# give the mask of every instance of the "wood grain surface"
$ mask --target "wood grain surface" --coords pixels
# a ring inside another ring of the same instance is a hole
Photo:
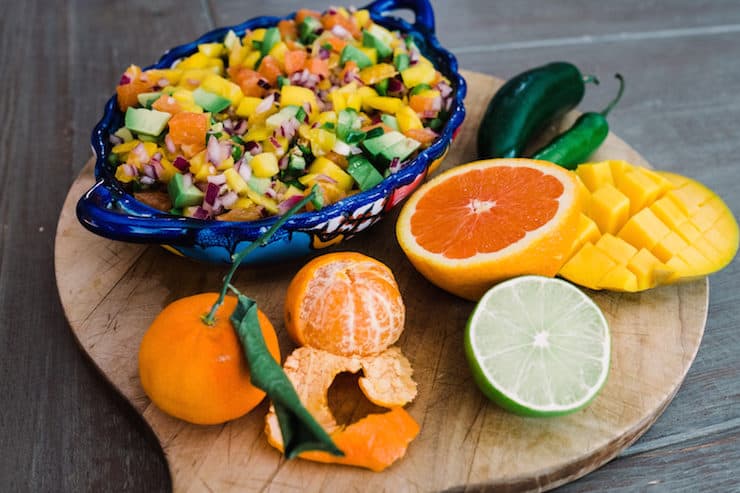
[[[74,212],[76,201],[94,182],[90,162],[68,192],[57,229],[56,272],[61,301],[76,339],[108,380],[124,395],[151,426],[166,455],[175,491],[316,491],[379,490],[409,491],[482,486],[508,491],[549,489],[577,478],[602,465],[646,431],[673,398],[697,352],[704,330],[708,297],[707,280],[652,290],[641,294],[591,293],[606,315],[612,332],[613,350],[609,379],[601,395],[587,409],[568,417],[552,419],[525,419],[506,413],[484,399],[472,381],[463,354],[461,334],[473,305],[431,286],[415,272],[398,247],[394,235],[396,212],[360,237],[342,244],[339,249],[357,250],[382,260],[393,269],[407,305],[406,329],[398,344],[411,361],[420,388],[419,397],[407,408],[423,428],[404,460],[380,475],[353,468],[285,460],[267,444],[263,433],[265,404],[248,416],[221,426],[194,426],[163,414],[147,398],[139,383],[136,357],[141,336],[159,311],[179,296],[217,290],[222,268],[208,266],[170,255],[156,245],[148,247],[111,241],[91,235],[77,222]],[[279,331],[284,355],[295,346],[286,339],[282,316],[287,284],[305,259],[281,265],[253,270],[242,269],[237,275],[239,289],[254,296]],[[485,105],[502,81],[485,75],[466,71],[468,117],[440,170],[474,160],[476,129]],[[647,164],[638,154],[612,133],[592,159],[624,159],[636,164]],[[353,407],[354,394],[338,395],[336,408]],[[543,138],[571,125],[573,114],[543,134]],[[78,266],[81,255],[88,259],[83,268]]]
[[[72,338],[58,297],[53,264],[55,226],[68,191],[89,156],[89,134],[121,73],[129,63],[150,64],[169,46],[192,40],[197,34],[253,16],[283,14],[296,8],[294,1],[212,0],[135,0],[124,2],[31,0],[6,6],[0,19],[0,74],[2,78],[0,136],[0,411],[0,476],[5,491],[169,491],[172,483],[159,444],[136,412],[100,375]],[[554,60],[568,60],[603,78],[600,88],[591,88],[580,107],[585,111],[600,108],[617,88],[610,75],[619,70],[629,81],[624,99],[610,116],[611,128],[656,166],[694,177],[719,193],[738,217],[740,213],[737,124],[740,119],[739,83],[740,5],[736,0],[625,0],[621,2],[504,0],[493,3],[486,0],[434,1],[439,40],[456,54],[462,67],[507,78],[527,68]],[[674,400],[647,433],[610,463],[557,491],[737,491],[740,470],[740,265],[737,260],[712,278],[707,327],[696,359]],[[328,5],[322,0],[305,0],[300,4],[319,9]]]

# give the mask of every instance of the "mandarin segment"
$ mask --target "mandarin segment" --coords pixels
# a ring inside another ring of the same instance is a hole
[[[373,258],[355,252],[338,252],[317,257],[305,265],[292,280],[287,292],[285,317],[288,333],[296,343],[322,349],[340,355],[360,355],[377,354],[395,342],[403,330],[405,318],[405,308],[395,279],[389,268]]]

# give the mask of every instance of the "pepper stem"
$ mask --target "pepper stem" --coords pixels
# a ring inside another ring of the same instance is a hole
[[[595,75],[589,74],[588,75],[584,75],[582,78],[583,83],[585,84],[590,83],[594,83],[595,85],[599,85],[600,83],[599,79]]]
[[[614,76],[619,80],[620,84],[618,92],[616,96],[601,113],[602,116],[606,117],[611,110],[619,101],[624,91],[625,84],[624,79],[621,74],[618,73]]]
[[[309,202],[315,199],[316,194],[319,193],[318,185],[314,185],[309,193],[278,219],[272,226],[253,242],[240,252],[232,255],[232,265],[224,280],[219,296],[208,313],[202,317],[203,322],[208,325],[213,325],[215,320],[215,314],[223,302],[230,285],[233,276],[237,268],[247,255],[260,246],[266,245],[268,241],[287,220],[301,209]]]

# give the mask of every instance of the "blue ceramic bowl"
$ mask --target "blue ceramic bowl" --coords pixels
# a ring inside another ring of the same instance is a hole
[[[459,75],[456,58],[441,46],[434,34],[434,14],[428,0],[377,0],[367,6],[373,21],[388,28],[411,35],[423,53],[451,82],[455,94],[450,116],[435,142],[406,164],[404,168],[369,190],[348,197],[318,211],[302,213],[289,218],[267,244],[256,249],[244,262],[252,264],[272,262],[306,255],[349,238],[373,225],[421,184],[427,175],[443,158],[465,115],[463,102],[466,92],[465,80]],[[96,184],[81,197],[77,205],[77,215],[81,223],[93,233],[116,240],[141,243],[157,243],[180,255],[212,263],[231,263],[232,256],[251,244],[278,219],[273,217],[251,222],[210,221],[172,215],[154,209],[136,200],[114,177],[115,169],[107,162],[111,151],[108,135],[123,125],[123,118],[114,95],[106,104],[104,114],[92,132],[92,145],[96,158],[95,172]],[[173,48],[165,53],[157,63],[148,68],[168,68],[177,60],[195,52],[198,44],[221,41],[230,28],[242,37],[246,30],[272,26],[282,19],[293,18],[293,14],[284,17],[258,17],[235,26],[216,29],[187,44]],[[386,13],[399,9],[411,9],[415,15],[414,25]]]

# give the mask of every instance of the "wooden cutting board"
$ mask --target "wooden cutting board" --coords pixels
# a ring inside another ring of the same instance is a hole
[[[406,328],[398,343],[412,364],[419,387],[418,397],[407,409],[422,427],[404,459],[382,473],[300,460],[287,461],[266,442],[263,432],[266,402],[244,417],[221,426],[195,426],[167,416],[150,403],[140,385],[137,372],[137,347],[150,322],[167,303],[198,292],[218,290],[225,269],[174,256],[159,247],[114,242],[88,233],[76,220],[75,207],[78,197],[93,184],[92,159],[71,187],[59,220],[55,249],[56,276],[61,300],[74,337],[104,375],[144,418],[159,439],[168,462],[175,491],[427,491],[466,486],[487,486],[502,490],[546,490],[573,480],[608,462],[646,431],[672,400],[697,353],[705,325],[708,301],[707,280],[655,289],[641,294],[590,292],[607,317],[612,330],[613,348],[610,376],[600,396],[587,408],[571,416],[551,419],[522,418],[504,412],[485,399],[472,380],[463,352],[463,328],[474,305],[437,289],[417,273],[399,250],[393,230],[398,210],[367,232],[337,248],[362,252],[385,262],[395,273],[407,307]],[[282,312],[286,286],[306,259],[280,265],[239,270],[235,280],[239,289],[255,298],[278,329],[283,356],[295,347],[284,331]],[[475,159],[476,128],[489,99],[503,81],[482,74],[463,72],[469,84],[466,121],[441,168],[448,168]],[[594,159],[618,158],[647,166],[642,156],[611,134]],[[356,393],[339,393],[336,408],[351,406]],[[575,116],[571,115],[550,133],[568,126]]]

